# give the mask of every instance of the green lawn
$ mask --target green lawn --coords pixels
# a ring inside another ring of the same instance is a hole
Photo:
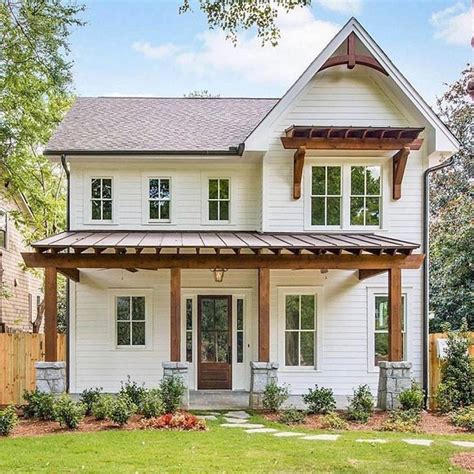
[[[387,433],[368,433],[344,432],[338,441],[311,441],[292,438],[277,438],[269,434],[248,434],[239,428],[220,428],[218,422],[210,422],[208,432],[112,431],[86,434],[73,433],[50,435],[40,437],[0,439],[0,473],[13,471],[82,472],[204,471],[208,472],[265,471],[371,472],[445,472],[449,470],[462,472],[451,466],[449,460],[453,454],[463,450],[448,444],[449,439],[474,439],[470,435],[450,436],[428,436]],[[402,438],[416,437],[436,440],[431,447],[410,446],[401,442]],[[356,438],[386,438],[392,442],[383,445],[375,444],[355,443]],[[287,431],[284,426],[266,423]],[[258,416],[251,421],[263,421]]]

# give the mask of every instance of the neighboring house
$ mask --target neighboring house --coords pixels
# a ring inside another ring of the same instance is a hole
[[[1,284],[0,307],[0,332],[32,332],[34,323],[38,316],[38,309],[42,301],[42,279],[36,277],[30,272],[25,270],[24,264],[21,253],[28,249],[24,242],[23,237],[17,228],[11,215],[11,211],[30,212],[29,207],[22,196],[12,197],[5,188],[0,190],[0,280]]]
[[[277,374],[279,382],[289,384],[292,395],[300,395],[316,384],[331,388],[342,405],[358,384],[368,384],[376,393],[380,361],[411,361],[413,377],[420,381],[426,368],[424,341],[427,316],[424,312],[421,243],[423,239],[423,176],[428,167],[447,158],[457,150],[458,142],[355,19],[350,20],[281,99],[253,98],[78,98],[44,151],[52,160],[67,163],[70,170],[70,231],[35,244],[36,253],[24,256],[28,265],[47,268],[46,302],[54,300],[56,270],[74,279],[70,284],[70,392],[77,392],[96,385],[115,393],[126,376],[155,387],[164,372],[187,371],[190,390],[232,390],[235,394],[260,393],[261,385]],[[55,316],[52,302],[45,317],[53,321]],[[55,360],[55,346],[51,341],[48,360]]]

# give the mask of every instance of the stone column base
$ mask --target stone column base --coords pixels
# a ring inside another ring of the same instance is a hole
[[[66,362],[62,361],[54,362],[37,361],[35,364],[36,372],[36,388],[42,392],[54,394],[60,394],[66,392]]]
[[[189,406],[189,383],[188,376],[189,362],[162,362],[163,372],[163,377],[169,377],[176,376],[181,378],[186,388],[185,394],[184,394],[182,402],[182,407],[187,409]]]
[[[251,408],[256,408],[258,409],[263,408],[263,394],[267,385],[272,381],[278,382],[277,372],[279,365],[275,362],[262,362],[250,361],[251,371],[251,380],[249,404]]]
[[[378,402],[377,406],[382,410],[393,410],[399,408],[398,395],[411,386],[411,373],[412,363],[404,361],[402,362],[393,362],[383,361],[379,363],[380,370],[379,374],[378,395]]]

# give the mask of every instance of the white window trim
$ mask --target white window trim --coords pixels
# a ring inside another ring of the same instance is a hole
[[[110,320],[109,332],[110,346],[111,350],[120,351],[131,352],[149,350],[153,350],[153,336],[152,332],[154,327],[153,320],[154,313],[153,290],[149,289],[124,288],[122,289],[112,289],[108,290],[109,296],[109,322]],[[140,296],[145,297],[145,345],[141,346],[118,346],[117,341],[116,298],[119,296],[132,297]]]
[[[234,206],[232,178],[229,174],[217,174],[201,173],[202,203],[202,217],[201,224],[203,225],[226,226],[233,225],[233,216]],[[209,179],[225,179],[229,180],[229,220],[210,220],[209,217]]]
[[[5,229],[1,231],[5,233],[5,239],[4,246],[0,245],[0,249],[5,250],[7,251],[9,246],[9,214],[7,210],[2,208],[1,210],[0,208],[0,212],[4,214],[5,222]]]
[[[84,220],[85,224],[103,226],[110,225],[114,225],[118,222],[117,215],[118,206],[117,203],[117,195],[116,189],[118,185],[118,181],[117,177],[111,174],[89,173],[84,176],[83,187],[84,185]],[[92,219],[92,188],[91,190],[92,179],[112,179],[112,220],[96,220]]]
[[[388,286],[379,285],[381,286],[372,285],[374,286],[367,287],[367,327],[368,331],[367,336],[367,372],[378,373],[380,368],[374,364],[375,350],[375,343],[374,339],[375,327],[375,296],[388,296]],[[412,287],[404,287],[402,289],[402,296],[404,296],[404,308],[405,312],[404,317],[405,318],[404,325],[405,329],[404,348],[405,359],[411,360],[411,355],[410,351],[411,345],[411,333],[409,325],[409,310],[412,299]]]
[[[323,303],[323,286],[278,286],[277,291],[278,302],[277,304],[278,320],[277,327],[278,355],[277,359],[281,368],[278,372],[322,372],[323,368],[323,333],[322,321]],[[285,323],[286,295],[315,295],[316,299],[316,317],[315,328],[316,332],[315,343],[315,353],[316,364],[313,366],[285,366]]]
[[[324,158],[309,157],[305,166],[303,182],[304,208],[304,230],[313,231],[350,231],[365,232],[384,231],[386,222],[388,222],[387,212],[388,208],[386,200],[389,193],[386,189],[390,182],[388,173],[390,166],[387,165],[386,159],[380,158]],[[379,166],[381,169],[381,187],[380,226],[358,226],[350,224],[351,170],[351,166]],[[312,166],[341,166],[341,191],[342,195],[341,212],[341,226],[331,226],[311,225],[311,219],[312,201],[311,197],[312,191]]]
[[[174,217],[175,207],[173,188],[173,176],[169,174],[154,174],[146,173],[142,175],[142,224],[158,225],[173,225],[175,221]],[[151,219],[149,213],[149,179],[168,179],[170,188],[170,219]]]

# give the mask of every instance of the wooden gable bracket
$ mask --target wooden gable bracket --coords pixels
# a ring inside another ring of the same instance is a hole
[[[293,197],[296,201],[296,199],[300,199],[301,195],[301,187],[305,156],[306,152],[306,146],[299,146],[294,155],[294,163],[293,186]]]
[[[403,147],[393,156],[392,173],[392,177],[393,181],[392,186],[392,196],[394,200],[399,200],[401,197],[401,186],[403,179],[407,162],[407,159],[410,152],[410,147]]]

